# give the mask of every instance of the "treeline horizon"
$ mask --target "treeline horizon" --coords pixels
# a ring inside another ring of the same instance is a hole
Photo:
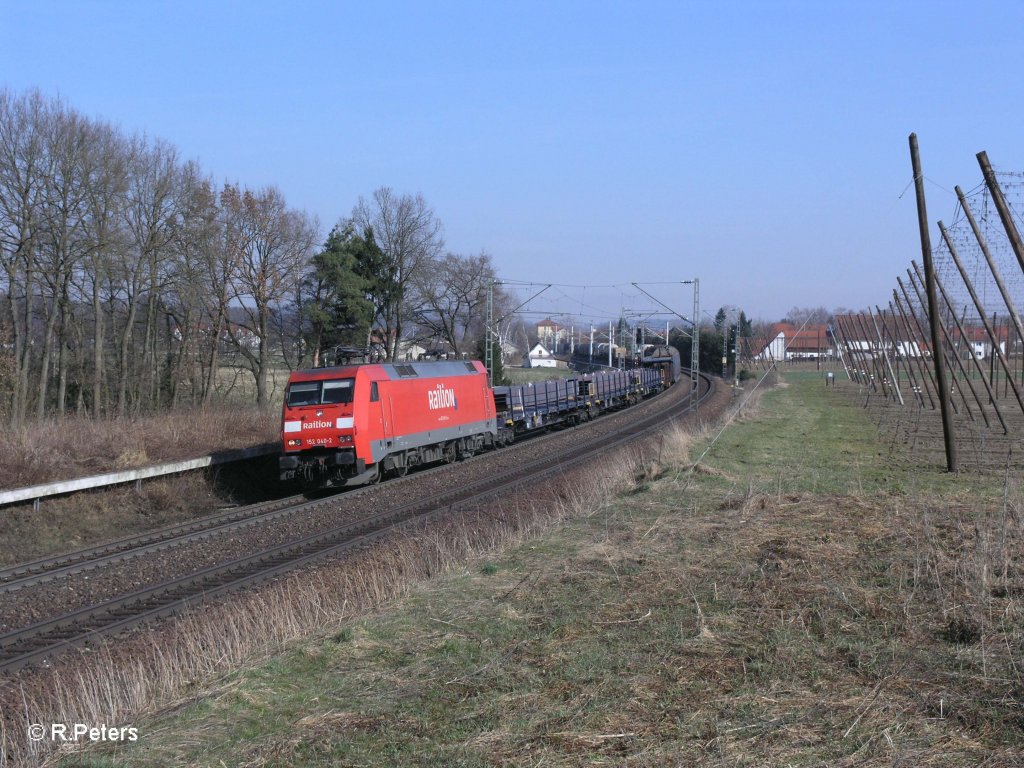
[[[172,143],[122,131],[35,90],[21,95],[0,89],[0,417],[13,424],[63,414],[127,417],[184,404],[205,405],[218,398],[218,371],[227,366],[252,376],[257,406],[269,405],[272,368],[311,365],[333,345],[374,346],[391,360],[409,338],[441,341],[454,354],[463,354],[480,342],[487,291],[496,279],[490,256],[445,253],[442,223],[423,198],[382,187],[363,199],[324,236],[317,217],[291,207],[276,186],[253,189],[239,183],[218,184],[194,161],[184,161]],[[499,309],[507,298],[498,286],[495,293]]]

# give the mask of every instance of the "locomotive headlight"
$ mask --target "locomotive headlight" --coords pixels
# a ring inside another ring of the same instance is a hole
[[[301,439],[291,439],[286,442],[289,447],[296,447],[300,446],[302,442]]]

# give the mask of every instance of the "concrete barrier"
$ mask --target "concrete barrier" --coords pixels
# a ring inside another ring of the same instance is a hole
[[[155,477],[200,469],[210,466],[249,459],[280,452],[280,445],[275,442],[238,450],[222,451],[198,458],[164,463],[133,469],[48,483],[4,491],[0,491],[0,506],[31,500],[38,506],[39,499],[90,489],[126,483]]]

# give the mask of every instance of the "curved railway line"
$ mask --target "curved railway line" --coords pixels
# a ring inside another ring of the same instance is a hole
[[[547,478],[551,478],[654,431],[689,410],[692,400],[675,386],[646,402],[668,403],[668,407],[647,409],[611,435],[588,435],[587,430],[553,461],[549,454],[421,497],[360,519],[153,584],[110,599],[31,624],[0,635],[0,671],[8,672],[30,665],[44,663],[63,652],[151,620],[177,613],[189,606],[217,599],[230,592],[270,580],[287,571],[361,547],[400,526],[428,521],[431,517],[462,509]],[[174,547],[183,547],[244,528],[337,505],[339,497],[347,500],[371,491],[373,487],[313,500],[292,497],[254,505],[79,551],[0,570],[0,595],[26,589],[58,579],[67,578]],[[701,376],[698,402],[706,401],[714,391],[710,377]],[[439,468],[387,483],[392,487],[415,482],[419,477],[444,470]],[[557,430],[540,441],[564,433]]]

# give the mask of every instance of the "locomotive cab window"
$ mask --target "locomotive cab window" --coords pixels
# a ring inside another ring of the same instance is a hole
[[[319,391],[320,387],[319,382],[295,382],[289,388],[287,398],[287,402],[289,406],[315,405],[319,402]]]
[[[351,403],[353,400],[353,379],[341,379],[343,380],[323,381],[323,391],[322,404],[340,404]]]
[[[295,382],[289,387],[287,395],[287,406],[294,407],[325,404],[344,404],[353,402],[353,379],[334,380],[307,382]]]
[[[379,402],[379,391],[377,382],[371,382],[370,401],[373,402]]]

